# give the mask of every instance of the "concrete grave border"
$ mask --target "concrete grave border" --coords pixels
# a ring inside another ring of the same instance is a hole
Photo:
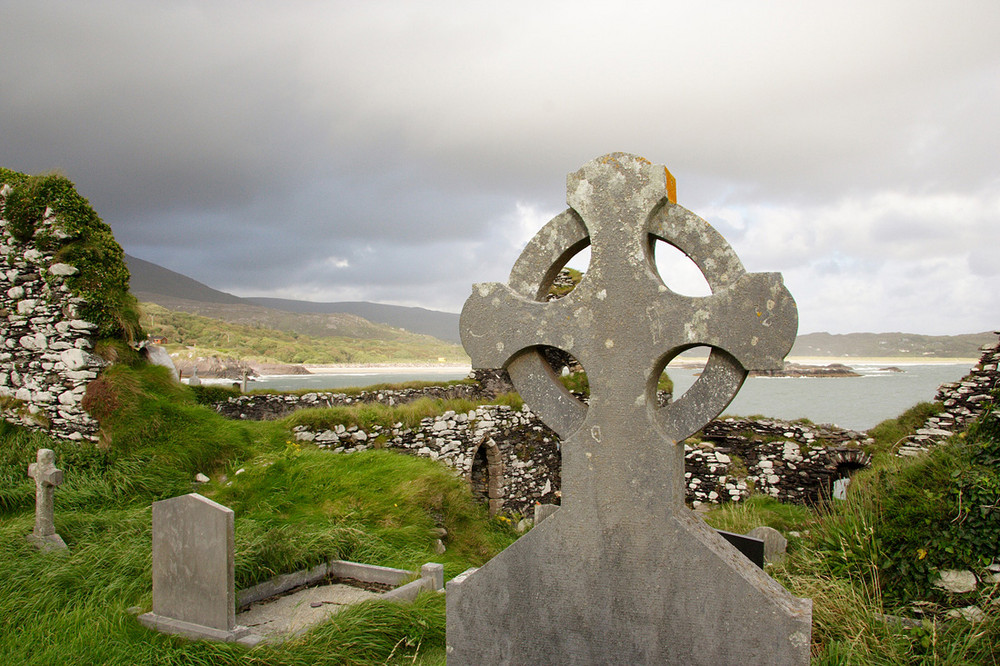
[[[413,601],[421,590],[438,591],[444,588],[443,565],[435,563],[425,563],[418,572],[340,560],[332,560],[326,563],[292,573],[280,575],[252,587],[237,591],[236,596],[236,608],[241,609],[297,588],[317,583],[329,576],[340,578],[351,578],[362,582],[398,586],[380,595],[382,599],[403,603]],[[418,575],[417,580],[409,580]]]

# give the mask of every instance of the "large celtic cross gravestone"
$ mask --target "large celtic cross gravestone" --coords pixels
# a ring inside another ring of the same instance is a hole
[[[631,155],[616,153],[596,159],[568,177],[568,208],[537,233],[514,265],[508,284],[476,284],[460,318],[462,340],[476,368],[506,367],[524,400],[562,437],[562,508],[477,571],[449,584],[447,592],[448,660],[456,664],[641,664],[806,664],[809,658],[811,602],[793,597],[684,506],[684,440],[721,412],[737,392],[750,369],[779,369],[798,328],[796,306],[778,273],[747,273],[729,245],[708,223],[672,201],[673,180],[665,168]],[[657,238],[678,247],[702,270],[713,293],[699,299],[669,291],[657,273],[652,251]],[[660,408],[656,399],[656,383],[671,357],[697,344],[712,347],[709,363],[696,383],[679,400]],[[591,392],[588,406],[569,395],[537,349],[548,345],[571,353],[586,370]],[[564,298],[546,303],[544,297],[556,274],[571,256],[590,244],[591,262],[580,284]]]

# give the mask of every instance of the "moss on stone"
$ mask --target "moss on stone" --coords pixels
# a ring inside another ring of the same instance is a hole
[[[144,337],[139,321],[138,304],[129,291],[129,275],[122,248],[115,240],[111,228],[103,222],[85,198],[77,192],[73,182],[58,174],[31,176],[0,167],[0,185],[11,185],[0,214],[9,222],[7,228],[12,237],[23,243],[34,242],[41,251],[53,254],[56,262],[67,263],[80,271],[64,281],[73,294],[85,300],[79,311],[80,317],[96,324],[98,337],[120,339],[131,343]],[[45,219],[47,209],[55,215],[54,221]]]

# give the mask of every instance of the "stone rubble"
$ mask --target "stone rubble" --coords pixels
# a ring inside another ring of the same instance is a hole
[[[75,440],[97,440],[98,423],[81,408],[81,401],[89,383],[106,363],[92,353],[97,325],[79,318],[79,309],[86,301],[71,294],[64,280],[77,272],[76,268],[57,261],[53,255],[39,250],[32,241],[21,243],[10,235],[7,220],[0,219],[0,378],[0,403],[4,420],[36,429],[45,430],[54,437]],[[60,234],[57,215],[48,207],[36,233]],[[0,211],[10,190],[9,184],[0,188]]]
[[[981,346],[982,355],[979,361],[969,374],[957,382],[943,384],[938,390],[935,399],[944,405],[944,411],[927,419],[922,428],[902,443],[897,451],[898,456],[917,456],[944,442],[955,433],[960,431],[981,415],[985,404],[992,404],[991,391],[1000,387],[1000,342]],[[1000,337],[1000,330],[996,334]]]

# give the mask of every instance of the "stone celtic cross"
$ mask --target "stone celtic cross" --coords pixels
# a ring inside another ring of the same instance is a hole
[[[670,172],[637,156],[615,153],[593,160],[567,179],[569,209],[552,220],[531,240],[515,264],[508,284],[476,284],[461,316],[462,341],[477,368],[506,367],[523,399],[563,438],[562,508],[478,571],[448,586],[448,651],[453,663],[756,663],[808,663],[810,603],[793,597],[748,561],[684,506],[684,440],[721,412],[737,392],[750,369],[778,369],[794,340],[797,323],[796,305],[777,273],[747,273],[729,245],[707,222],[673,202]],[[702,271],[713,293],[700,299],[678,295],[666,287],[657,272],[652,251],[657,238],[682,250]],[[656,401],[656,384],[664,368],[679,352],[702,344],[712,349],[705,372],[684,396],[661,409]],[[537,349],[544,345],[571,353],[587,372],[591,394],[586,406],[566,391]],[[564,298],[546,303],[543,297],[566,260],[589,244],[592,260],[581,282]]]
[[[36,505],[35,524],[33,532],[28,538],[39,548],[43,550],[63,549],[67,547],[62,538],[55,532],[54,521],[54,489],[63,483],[63,471],[56,468],[54,461],[54,451],[49,449],[40,449],[37,453],[37,462],[28,464],[28,476],[34,479],[36,488]]]

